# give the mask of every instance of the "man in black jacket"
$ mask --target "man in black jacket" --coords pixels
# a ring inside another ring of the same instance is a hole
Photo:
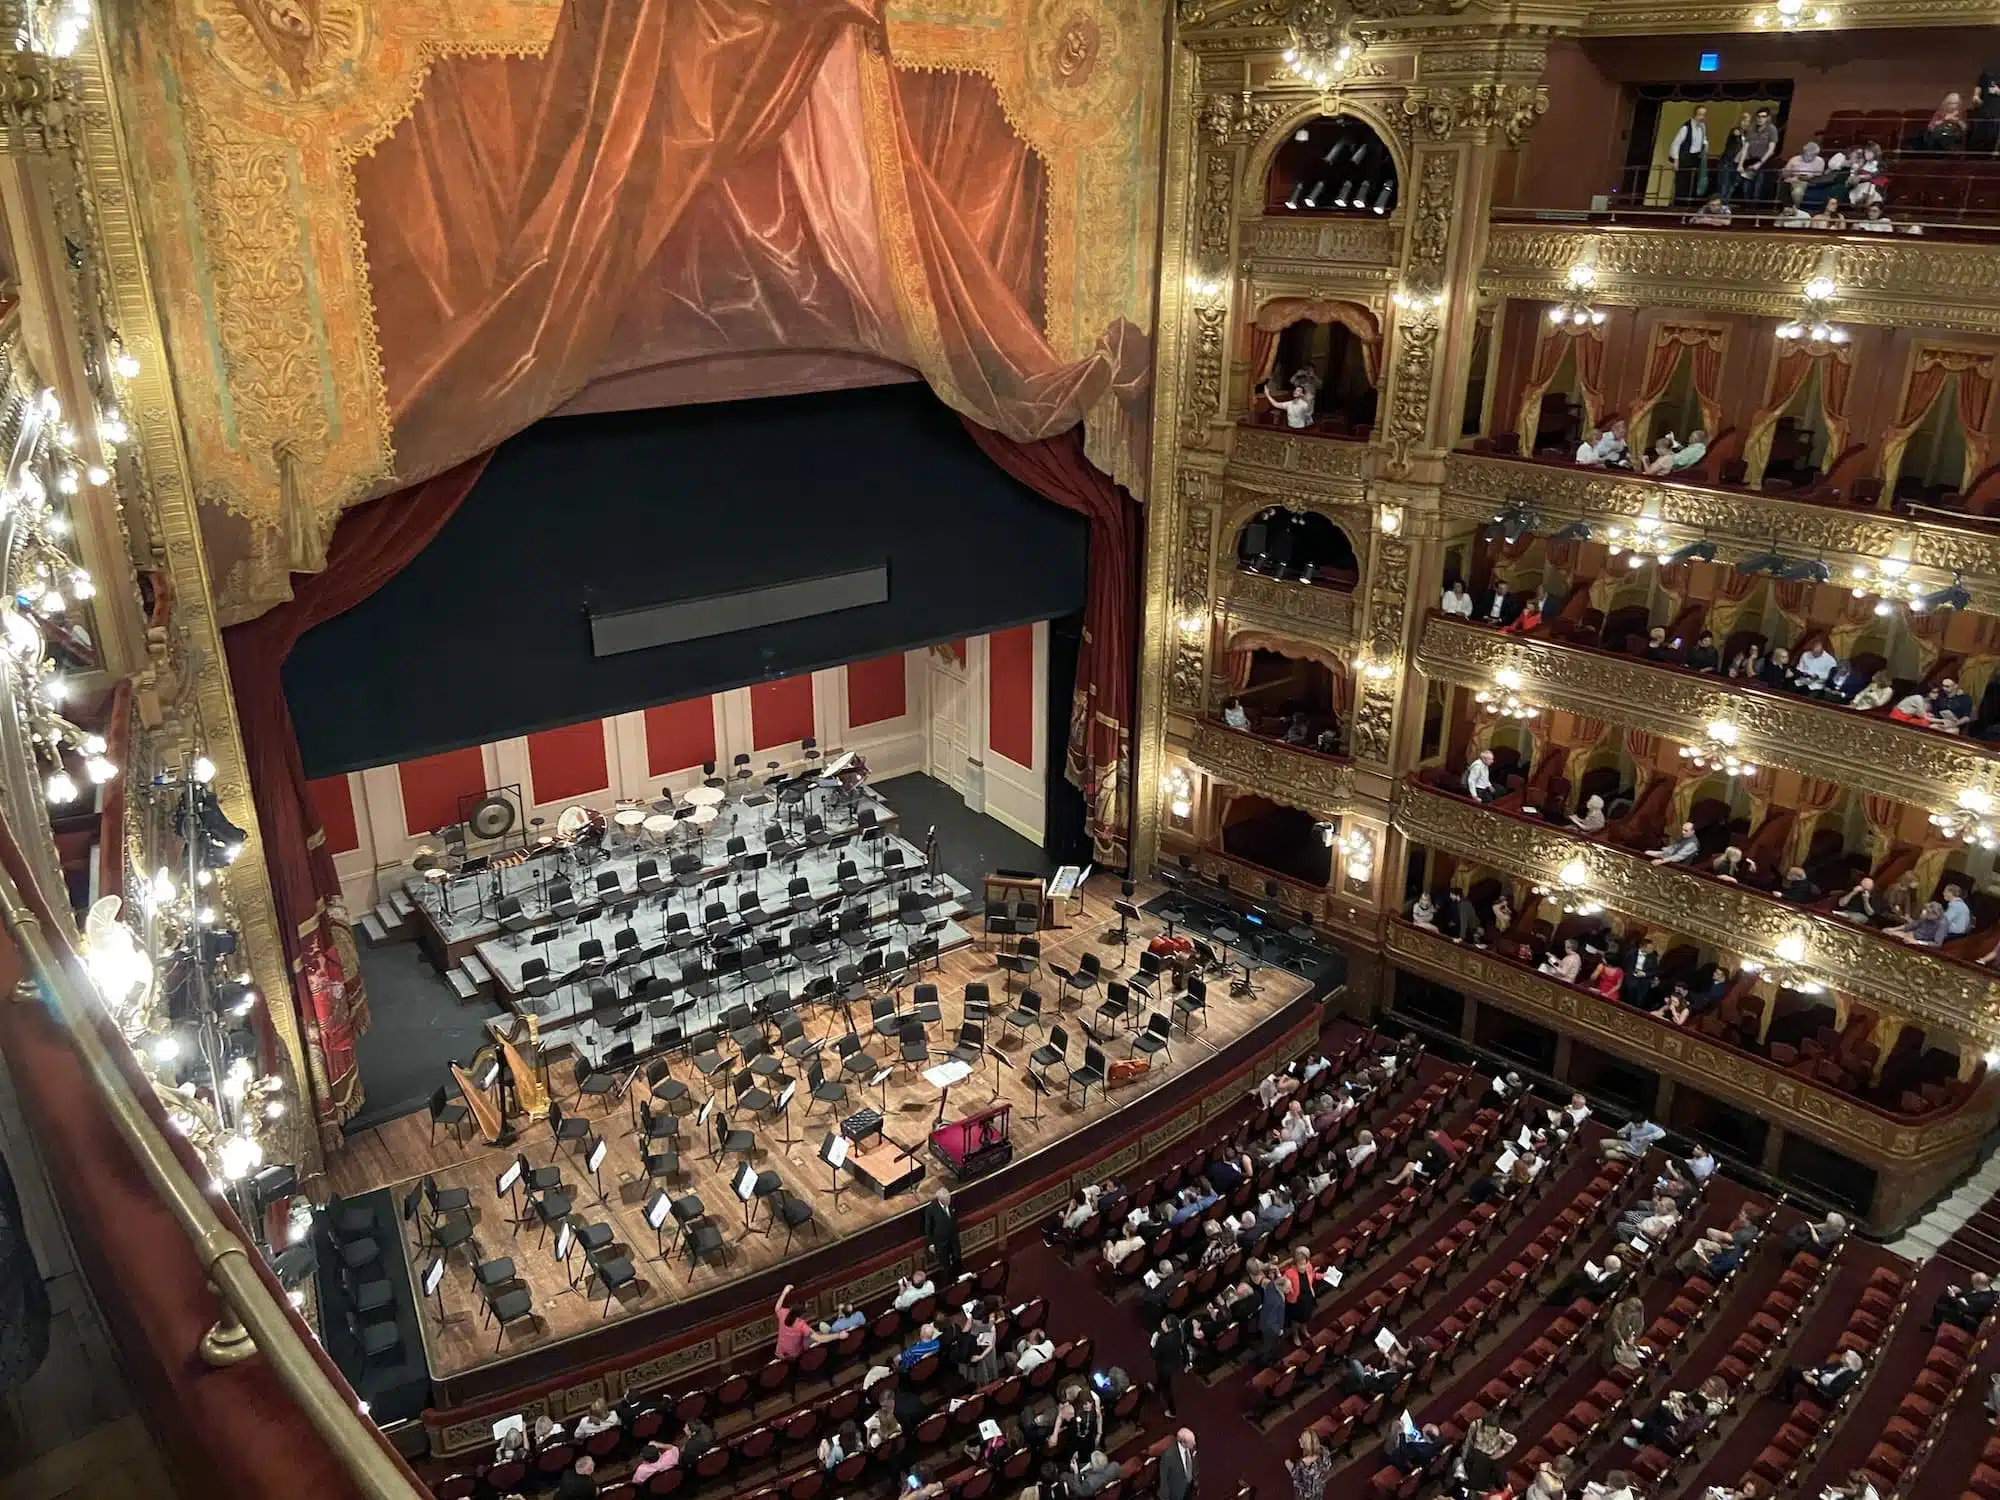
[[[1184,1331],[1178,1318],[1173,1313],[1167,1313],[1150,1341],[1155,1368],[1155,1384],[1163,1409],[1170,1419],[1178,1419],[1174,1388],[1175,1379],[1188,1369],[1189,1353]]]
[[[1781,1398],[1788,1403],[1797,1401],[1802,1395],[1809,1395],[1820,1404],[1830,1406],[1849,1390],[1860,1377],[1864,1364],[1861,1354],[1851,1348],[1829,1363],[1814,1367],[1788,1366],[1776,1390]]]
[[[1525,601],[1519,593],[1510,593],[1504,580],[1495,578],[1492,585],[1477,601],[1473,617],[1475,623],[1505,626],[1513,623],[1521,614]]]
[[[1942,1324],[1948,1323],[1975,1334],[1980,1325],[2000,1302],[2000,1291],[1995,1291],[1986,1272],[1974,1272],[1968,1286],[1949,1285],[1936,1298],[1926,1330],[1934,1331]]]
[[[961,1249],[958,1223],[948,1190],[940,1189],[931,1203],[925,1205],[920,1214],[920,1227],[936,1257],[940,1267],[948,1277],[956,1278],[961,1272]]]

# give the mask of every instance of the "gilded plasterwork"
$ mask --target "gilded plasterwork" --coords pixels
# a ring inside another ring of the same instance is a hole
[[[1736,33],[1768,32],[1771,7],[1751,0],[1705,0],[1661,7],[1644,0],[1603,0],[1589,10],[1584,27],[1585,34],[1595,36]],[[1982,0],[1848,0],[1839,7],[1839,24],[1845,28],[1917,28],[1991,24],[1993,17],[1991,5]]]
[[[1281,581],[1232,569],[1222,572],[1216,591],[1229,616],[1322,640],[1332,637],[1346,639],[1353,635],[1354,605],[1353,594],[1296,581]]]
[[[2000,333],[2000,250],[1977,244],[1879,236],[1872,243],[1825,242],[1782,232],[1719,235],[1697,229],[1639,228],[1613,225],[1589,230],[1497,221],[1489,229],[1480,281],[1482,292],[1555,301],[1567,296],[1565,275],[1594,252],[1597,277],[1591,292],[1596,302],[1644,307],[1686,307],[1764,317],[1792,317],[1798,310],[1801,287],[1816,275],[1830,274],[1839,290],[1839,317],[1846,322],[1917,326],[1967,332]],[[1832,255],[1831,269],[1821,269],[1824,255]]]
[[[1334,817],[1346,808],[1352,797],[1352,767],[1282,743],[1232,730],[1204,721],[1196,726],[1188,756],[1199,768],[1224,781],[1310,812]]]
[[[1803,965],[1834,989],[1880,1002],[1926,1022],[1944,1026],[1990,1047],[2000,1036],[2000,979],[1819,913],[1795,907],[1669,866],[1655,866],[1639,855],[1610,845],[1573,838],[1545,824],[1484,809],[1416,783],[1405,783],[1399,795],[1394,825],[1415,843],[1451,850],[1495,869],[1548,885],[1570,861],[1581,861],[1587,878],[1582,888],[1608,908],[1768,962],[1776,962],[1781,941],[1802,936],[1806,947]]]
[[[2000,762],[1971,743],[1805,700],[1739,689],[1726,679],[1697,677],[1656,667],[1638,658],[1609,656],[1551,642],[1506,635],[1434,615],[1425,622],[1415,664],[1429,676],[1464,686],[1486,687],[1502,669],[1519,673],[1527,700],[1679,740],[1718,719],[1735,725],[1743,757],[1876,792],[1922,807],[1953,807],[1960,790],[1983,789],[2000,799]]]
[[[1295,480],[1327,484],[1329,496],[1358,503],[1369,459],[1369,446],[1361,442],[1290,434],[1278,429],[1242,428],[1236,432],[1229,456],[1229,473],[1232,481],[1254,484]],[[1270,471],[1263,474],[1250,474],[1248,470]]]
[[[1903,1124],[1777,1066],[1767,1064],[1622,1006],[1399,921],[1387,928],[1386,952],[1400,966],[1474,993],[1477,998],[1568,1033],[1582,1035],[1596,1045],[1698,1087],[1702,1091],[1871,1164],[1902,1169],[1961,1153],[1985,1132],[1986,1110],[1964,1107],[1933,1123]]]
[[[1361,279],[1369,271],[1385,272],[1395,265],[1401,237],[1400,226],[1392,222],[1336,219],[1316,223],[1262,217],[1250,228],[1248,249],[1262,275],[1264,262],[1295,262],[1312,264],[1314,274],[1324,277],[1340,276],[1344,281]],[[1338,297],[1347,293],[1329,280],[1325,292],[1316,287],[1299,288],[1297,295]],[[1253,307],[1271,293],[1260,287],[1252,298]]]
[[[1790,554],[1825,558],[1839,578],[1850,565],[1884,558],[1902,537],[1912,538],[1911,567],[1949,583],[1952,574],[1962,574],[1976,610],[2000,612],[2000,540],[1977,532],[1869,512],[1809,504],[1751,492],[1711,490],[1484,455],[1454,452],[1447,458],[1444,505],[1447,516],[1482,523],[1507,504],[1530,503],[1549,531],[1575,519],[1605,524],[1632,521],[1649,502],[1678,540],[1705,537],[1716,542],[1720,562],[1776,547]]]

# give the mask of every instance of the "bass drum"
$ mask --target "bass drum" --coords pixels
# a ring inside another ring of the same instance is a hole
[[[584,844],[595,846],[601,845],[606,829],[606,818],[598,810],[582,805],[574,805],[564,809],[557,819],[557,838],[559,843],[572,847]]]

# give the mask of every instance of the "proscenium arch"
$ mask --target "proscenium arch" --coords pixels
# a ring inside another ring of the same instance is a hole
[[[1238,186],[1236,211],[1239,218],[1264,217],[1264,184],[1277,150],[1301,125],[1327,115],[1323,99],[1311,95],[1276,122],[1251,145]],[[1390,154],[1399,184],[1408,185],[1411,181],[1408,148],[1395,126],[1392,110],[1400,111],[1402,93],[1379,101],[1361,93],[1341,93],[1339,111],[1360,119],[1376,134]],[[1400,186],[1393,209],[1378,220],[1369,215],[1369,221],[1401,226],[1407,223],[1404,191]]]

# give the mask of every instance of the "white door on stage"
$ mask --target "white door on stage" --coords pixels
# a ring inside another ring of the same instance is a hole
[[[929,654],[930,687],[927,745],[927,773],[963,796],[967,790],[971,758],[970,697],[966,667],[948,651],[934,648]]]

